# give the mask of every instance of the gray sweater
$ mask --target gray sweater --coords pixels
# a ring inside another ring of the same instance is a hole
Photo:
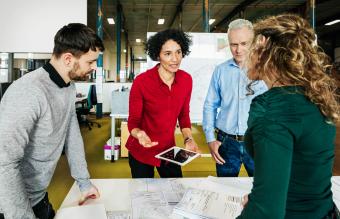
[[[61,87],[51,80],[48,72],[43,68],[39,68],[16,81],[9,87],[0,103],[0,213],[4,213],[6,219],[35,218],[32,208],[35,205],[44,197],[46,190],[50,182],[64,146],[72,177],[77,181],[81,191],[91,188],[91,184],[85,158],[84,147],[75,111],[75,101],[76,95],[75,86],[72,82],[69,86]]]

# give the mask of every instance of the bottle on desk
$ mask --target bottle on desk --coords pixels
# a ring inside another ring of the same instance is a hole
[[[120,137],[115,137],[114,141],[115,143],[114,142],[114,147],[112,153],[113,151],[113,157],[115,161],[118,160],[119,157],[120,147],[121,142]]]

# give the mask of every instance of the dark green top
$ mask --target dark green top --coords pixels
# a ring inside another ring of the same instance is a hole
[[[316,105],[311,102],[302,94],[303,88],[294,86],[276,87],[253,99],[250,110],[245,142],[248,151],[254,159],[255,165],[254,182],[248,203],[239,218],[264,219],[279,219],[283,218],[290,219],[321,219],[332,209],[333,205],[331,187],[331,180],[334,155],[335,126],[327,122]]]

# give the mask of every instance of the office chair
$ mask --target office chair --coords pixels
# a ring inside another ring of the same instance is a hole
[[[11,84],[11,82],[6,82],[8,83],[0,83],[0,102],[4,94],[7,89]]]
[[[90,110],[97,104],[97,100],[96,89],[95,85],[90,85],[88,94],[87,99],[81,102],[81,107],[76,108],[77,117],[80,124],[86,124],[90,131],[95,123],[99,129],[101,126],[98,122],[92,121],[88,118],[89,113],[90,115]],[[84,118],[85,116],[85,120]]]

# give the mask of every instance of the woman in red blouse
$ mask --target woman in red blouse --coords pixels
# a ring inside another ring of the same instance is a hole
[[[197,151],[197,145],[192,137],[189,113],[189,106],[192,89],[192,77],[187,73],[179,69],[182,58],[190,53],[189,48],[191,41],[188,35],[179,30],[170,29],[157,33],[148,40],[146,46],[146,51],[153,61],[160,61],[156,66],[139,75],[134,81],[131,89],[129,101],[129,110],[128,127],[130,135],[127,141],[126,146],[129,151],[129,163],[131,170],[132,178],[154,178],[154,167],[156,167],[161,177],[182,177],[181,167],[177,165],[157,159],[155,155],[175,145],[174,131],[178,120],[183,135],[185,147],[190,150]]]

